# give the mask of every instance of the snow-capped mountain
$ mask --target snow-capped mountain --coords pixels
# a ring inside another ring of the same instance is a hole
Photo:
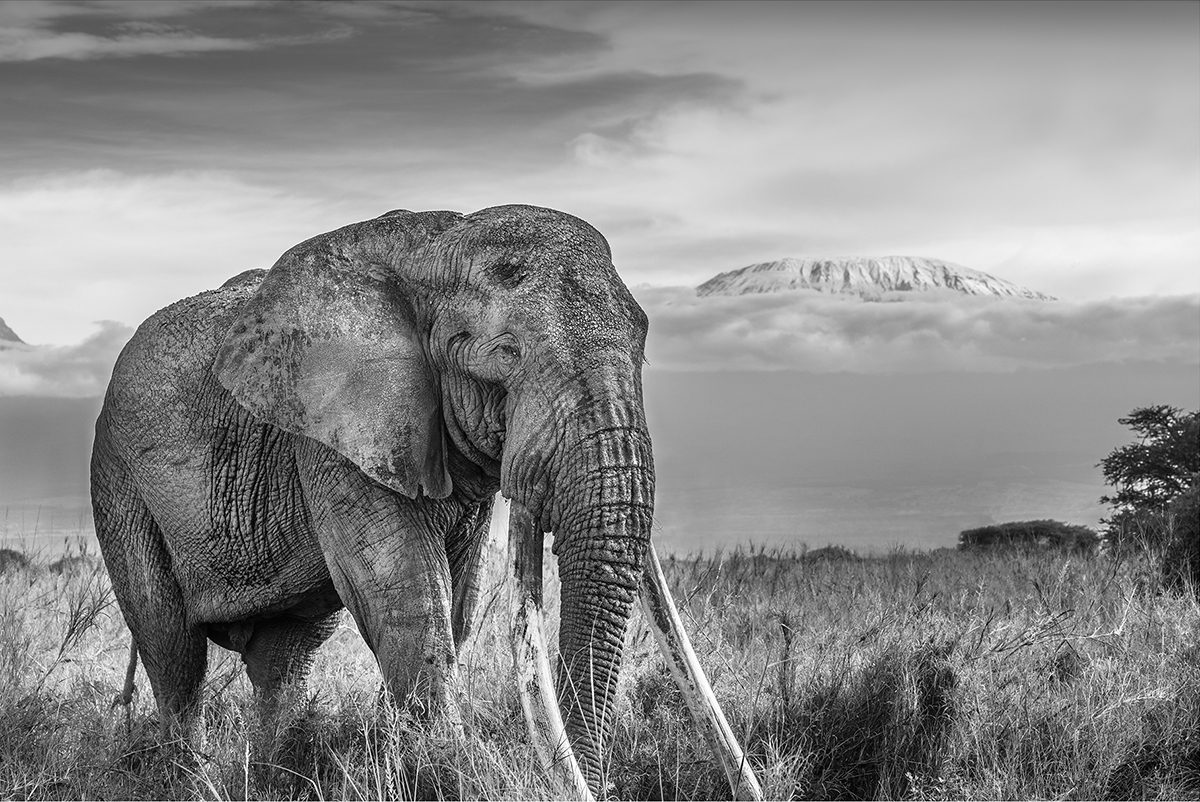
[[[23,344],[23,340],[8,326],[2,318],[0,318],[0,343],[14,343]]]
[[[1050,296],[1017,285],[992,275],[938,259],[903,256],[876,257],[786,258],[776,261],[756,264],[719,274],[697,286],[699,296],[755,294],[807,289],[833,294],[857,295],[866,299],[878,299],[889,293],[915,293],[947,291],[972,295],[1047,300],[1056,300]]]

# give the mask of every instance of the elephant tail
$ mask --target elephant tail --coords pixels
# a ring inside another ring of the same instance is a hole
[[[138,654],[136,642],[131,636],[131,641],[128,665],[126,671],[124,686],[121,693],[114,698],[111,707],[123,706],[127,707],[131,704],[135,690],[134,680],[138,661]]]

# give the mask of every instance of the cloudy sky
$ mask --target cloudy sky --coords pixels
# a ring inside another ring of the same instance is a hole
[[[651,315],[651,371],[790,371],[876,375],[1069,369],[1142,360],[1195,375],[1200,343],[1200,3],[720,3],[391,3],[139,2],[8,2],[0,4],[0,232],[0,316],[33,348],[0,350],[0,396],[93,396],[102,391],[114,356],[135,325],[155,310],[250,267],[266,267],[296,241],[394,208],[470,210],[514,202],[556,207],[589,220],[609,238],[618,269]],[[696,299],[689,288],[722,271],[786,256],[915,254],[950,260],[1059,297],[1059,302],[865,304],[830,298]]]
[[[773,3],[509,3],[463,4],[139,2],[20,2],[0,4],[0,139],[0,220],[6,244],[0,313],[27,342],[65,344],[82,340],[96,319],[135,323],[160,306],[251,266],[266,266],[301,238],[396,207],[470,210],[511,201],[553,206],[589,219],[611,239],[619,268],[629,284],[695,285],[717,272],[782,256],[911,253],[949,259],[1073,301],[1200,292],[1200,7],[1193,3]]]

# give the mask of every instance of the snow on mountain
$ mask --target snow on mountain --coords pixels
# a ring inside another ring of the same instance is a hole
[[[937,259],[903,256],[876,257],[785,258],[718,274],[697,287],[698,296],[755,294],[807,289],[833,294],[857,295],[865,299],[879,299],[890,293],[955,292],[970,295],[1049,300],[1053,297],[1017,285],[989,274]]]
[[[2,318],[0,318],[0,343],[14,343],[23,344],[23,340],[8,326]]]

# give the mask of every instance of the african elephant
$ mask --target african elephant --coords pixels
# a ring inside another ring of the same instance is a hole
[[[455,720],[456,653],[472,629],[491,506],[497,490],[512,502],[509,538],[520,590],[511,628],[522,704],[532,738],[543,758],[577,795],[602,792],[602,747],[610,733],[625,627],[639,595],[699,725],[718,751],[736,793],[761,794],[688,644],[650,543],[655,478],[640,385],[647,319],[614,270],[608,242],[587,223],[559,211],[514,204],[471,213],[395,211],[309,239],[286,252],[269,271],[253,271],[159,311],[140,326],[117,361],[97,425],[92,461],[92,494],[97,533],[121,608],[149,676],[164,723],[194,725],[209,640],[241,653],[255,689],[269,700],[284,682],[303,680],[314,650],[331,634],[337,610],[349,607],[395,698]],[[553,678],[542,627],[542,533],[551,532],[562,585],[558,675]]]

